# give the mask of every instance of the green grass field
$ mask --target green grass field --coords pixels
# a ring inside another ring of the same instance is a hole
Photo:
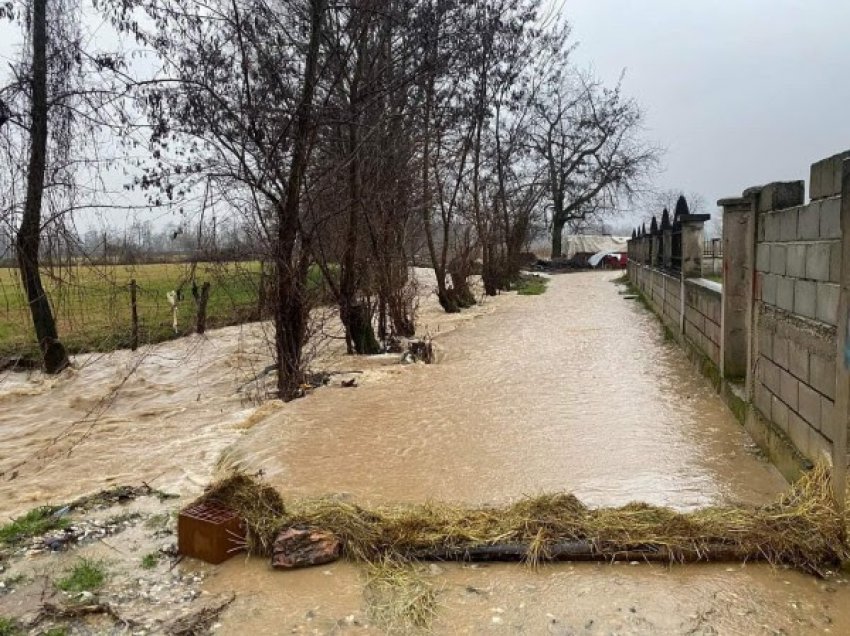
[[[137,303],[140,326],[140,344],[158,342],[193,332],[195,326],[196,306],[191,294],[192,275],[199,285],[208,281],[211,285],[207,314],[207,327],[211,328],[258,319],[258,300],[260,276],[259,262],[239,263],[172,263],[162,264],[81,266],[42,269],[43,280],[56,317],[60,337],[70,352],[105,351],[129,347],[131,339],[130,279],[135,279],[138,287]],[[0,268],[0,356],[20,355],[37,357],[37,349],[28,308],[21,285],[18,270],[13,268]],[[178,335],[172,330],[171,309],[165,294],[182,286],[183,299],[178,305]],[[311,282],[318,284],[318,273],[311,273]]]

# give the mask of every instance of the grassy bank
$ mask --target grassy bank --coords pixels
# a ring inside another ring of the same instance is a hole
[[[56,316],[60,337],[72,353],[91,351],[107,351],[130,346],[131,332],[130,280],[135,279],[138,287],[137,303],[140,326],[140,343],[155,343],[189,333],[194,329],[196,307],[191,295],[192,278],[200,283],[208,281],[211,285],[206,324],[211,328],[257,319],[260,267],[258,262],[241,263],[167,263],[161,264],[77,266],[58,268],[43,268],[42,273],[47,293]],[[28,308],[17,269],[0,267],[0,356],[38,356]],[[171,308],[166,296],[169,291],[182,288],[183,300],[178,303],[178,334],[172,329]]]
[[[522,275],[515,285],[515,289],[519,295],[540,295],[546,292],[549,279],[541,276]]]

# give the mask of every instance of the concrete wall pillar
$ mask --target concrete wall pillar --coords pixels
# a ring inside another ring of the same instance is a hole
[[[683,215],[679,217],[682,229],[682,278],[702,277],[703,237],[703,229],[705,221],[709,219],[711,215]]]
[[[719,200],[717,205],[723,208],[723,231],[722,235],[723,255],[723,287],[721,317],[721,377],[746,379],[751,334],[749,329],[753,302],[753,283],[755,264],[755,226],[757,215],[752,198],[732,198]]]
[[[839,303],[837,328],[836,393],[835,407],[833,411],[834,421],[825,423],[832,428],[833,451],[832,480],[836,505],[840,512],[844,513],[845,503],[845,487],[847,471],[847,454],[848,424],[850,420],[850,159],[842,159],[841,164],[841,201],[840,224],[842,237]]]
[[[651,243],[652,256],[651,261],[651,265],[654,267],[659,267],[661,263],[661,244],[660,235],[656,233],[652,235],[650,239]]]
[[[672,266],[672,246],[673,248],[672,229],[668,228],[663,230],[662,237],[662,264],[665,269],[670,269]]]

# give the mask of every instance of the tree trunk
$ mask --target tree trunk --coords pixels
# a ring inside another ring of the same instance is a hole
[[[321,31],[325,10],[325,0],[312,0],[310,36],[305,63],[301,95],[295,117],[293,132],[294,140],[284,204],[277,207],[277,235],[274,247],[274,256],[277,280],[274,316],[278,373],[277,385],[280,399],[288,401],[300,396],[303,381],[302,352],[306,332],[307,312],[305,293],[308,264],[305,256],[295,259],[299,229],[300,199],[301,186],[309,157],[308,147],[313,103],[318,67],[318,59]]]
[[[427,44],[426,55],[428,75],[425,81],[425,99],[423,119],[422,187],[423,193],[423,202],[422,206],[423,224],[429,255],[435,271],[438,299],[441,306],[446,313],[458,313],[460,309],[446,285],[446,273],[445,260],[438,257],[433,235],[432,220],[432,193],[430,179],[431,143],[431,119],[435,93],[436,73],[434,60],[437,35],[436,31],[439,27],[439,20],[434,20],[433,25],[435,32],[431,33]],[[445,243],[441,249],[445,255],[446,249]]]
[[[560,220],[556,217],[553,221],[552,246],[552,250],[551,259],[562,258],[562,236],[565,225],[565,221]]]
[[[452,284],[452,294],[454,303],[461,308],[467,308],[476,304],[475,298],[468,285],[467,273],[460,269],[455,269],[451,272]]]
[[[486,244],[482,250],[482,281],[486,295],[491,296],[497,295],[500,284],[500,277],[498,264],[494,256],[494,251],[492,245]]]
[[[376,340],[372,323],[370,307],[364,303],[355,303],[349,307],[345,322],[351,338],[354,349],[358,354],[376,354],[381,352],[380,344]]]
[[[286,271],[276,271],[278,283],[275,302],[275,336],[278,371],[278,393],[281,400],[289,401],[300,396],[303,382],[302,356],[308,316],[304,293],[307,267],[305,258],[303,265],[293,269],[287,267]]]
[[[359,28],[355,67],[350,87],[348,137],[350,155],[349,172],[349,208],[347,231],[341,272],[340,295],[340,315],[345,328],[348,354],[375,354],[380,352],[380,346],[375,337],[370,305],[357,300],[358,288],[356,273],[363,265],[358,266],[357,257],[361,220],[362,194],[362,178],[361,163],[363,159],[360,140],[360,101],[359,88],[365,68],[369,30],[368,24],[362,24]]]
[[[59,339],[52,310],[41,281],[39,269],[39,250],[41,234],[41,216],[45,177],[48,130],[47,75],[47,49],[46,10],[47,0],[32,0],[32,44],[33,48],[30,147],[26,197],[21,225],[16,240],[17,256],[22,279],[43,361],[45,373],[54,374],[69,366],[68,354]]]

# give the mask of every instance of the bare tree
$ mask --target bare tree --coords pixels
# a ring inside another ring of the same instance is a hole
[[[112,15],[117,28],[137,35],[156,50],[164,66],[162,75],[146,83],[138,97],[150,120],[153,163],[146,164],[137,184],[160,197],[176,198],[200,185],[215,189],[223,199],[240,198],[264,242],[258,250],[274,268],[274,324],[279,396],[286,401],[300,395],[304,378],[303,355],[311,299],[306,280],[311,257],[302,232],[302,197],[316,127],[315,113],[322,68],[321,41],[327,15],[326,0],[294,0],[270,3],[260,0],[221,0],[189,8],[177,0],[159,0],[141,3],[115,2]],[[155,34],[142,33],[129,8],[136,6],[146,11],[158,29]]]
[[[559,82],[553,83],[537,104],[538,121],[534,135],[534,148],[547,166],[549,198],[552,208],[552,258],[561,257],[563,229],[568,223],[592,217],[616,208],[620,197],[631,195],[657,161],[657,150],[645,144],[641,138],[643,114],[636,102],[623,96],[621,83],[611,89],[605,88],[599,81],[564,75]]]
[[[18,262],[46,372],[57,373],[69,364],[67,354],[59,339],[52,310],[41,280],[39,269],[39,253],[41,234],[42,209],[47,161],[48,121],[48,102],[47,83],[48,75],[47,52],[48,44],[47,15],[47,0],[33,0],[32,7],[30,40],[32,47],[30,118],[30,140],[26,197],[16,243]]]

